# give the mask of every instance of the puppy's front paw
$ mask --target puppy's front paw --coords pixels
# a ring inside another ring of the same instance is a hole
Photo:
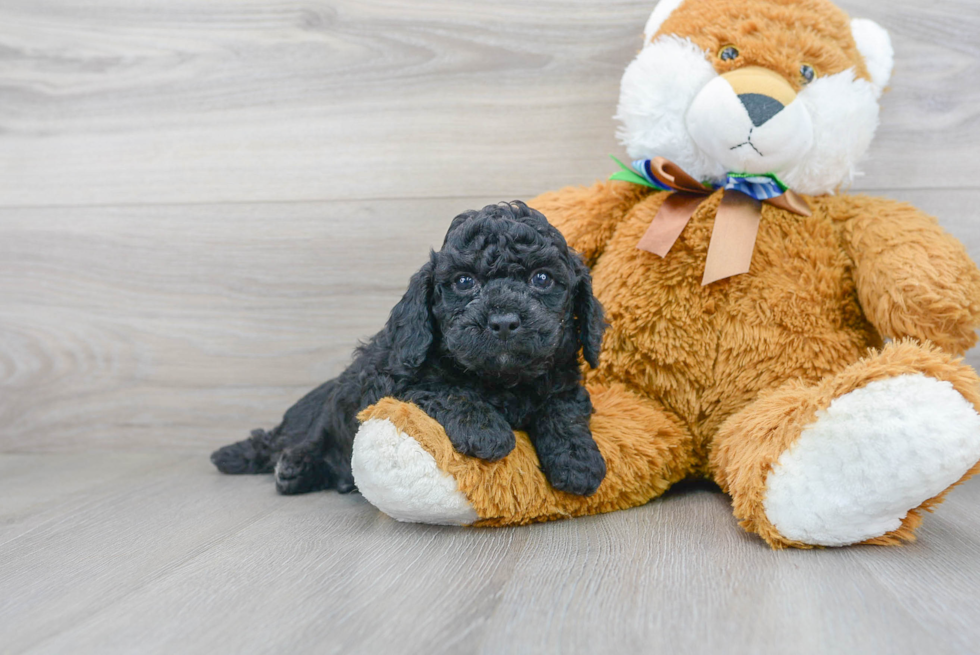
[[[444,428],[450,441],[459,453],[488,461],[497,461],[507,456],[516,446],[515,436],[511,427],[504,417],[494,410],[488,408],[470,411],[454,413],[445,421]]]
[[[605,462],[594,441],[586,444],[557,444],[551,452],[538,453],[542,469],[550,484],[557,490],[581,496],[590,496],[597,491],[606,474]]]

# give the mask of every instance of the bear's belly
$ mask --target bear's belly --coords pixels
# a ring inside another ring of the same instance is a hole
[[[632,387],[658,400],[684,423],[699,440],[709,440],[723,420],[753,400],[762,391],[795,379],[816,381],[861,358],[868,348],[880,346],[881,340],[860,309],[848,260],[831,219],[816,204],[813,216],[805,218],[765,205],[750,273],[701,287],[705,259],[720,193],[705,201],[665,258],[635,248],[661,203],[662,193],[646,197],[625,218],[593,268],[594,289],[606,311],[610,328],[606,331],[599,373],[602,378],[623,380]]]

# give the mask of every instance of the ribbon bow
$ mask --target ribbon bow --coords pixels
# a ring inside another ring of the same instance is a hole
[[[803,198],[788,188],[774,175],[730,174],[723,185],[712,186],[701,184],[672,162],[661,157],[650,160],[638,160],[633,163],[635,172],[613,157],[623,170],[613,174],[611,178],[670,192],[648,229],[638,244],[638,248],[665,257],[701,203],[718,188],[724,188],[724,194],[716,216],[707,254],[702,286],[749,271],[761,216],[762,201],[801,216],[810,216],[812,212]]]

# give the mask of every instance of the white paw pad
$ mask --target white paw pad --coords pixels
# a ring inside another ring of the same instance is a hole
[[[971,404],[948,383],[917,374],[876,381],[834,400],[828,408],[817,413],[815,422],[805,428],[796,442],[782,454],[768,477],[764,510],[769,521],[786,538],[813,545],[840,546],[878,537],[899,528],[907,513],[958,481],[980,458],[980,417]]]
[[[384,513],[399,521],[449,525],[468,525],[479,519],[478,515],[451,475],[440,470],[432,456],[416,441],[400,430],[388,419],[371,419],[362,424],[354,440],[351,465],[356,486],[363,496]]]

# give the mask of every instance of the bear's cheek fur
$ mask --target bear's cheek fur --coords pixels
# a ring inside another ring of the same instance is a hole
[[[746,405],[763,389],[773,388],[792,378],[816,381],[859,359],[868,347],[881,346],[881,339],[862,315],[849,269],[832,216],[836,199],[812,199],[813,215],[807,219],[765,205],[750,274],[701,287],[701,278],[720,193],[704,201],[666,259],[635,248],[666,194],[653,193],[634,206],[593,268],[594,289],[606,310],[611,327],[607,329],[598,379],[620,379],[657,398],[689,424],[695,434],[708,439],[726,418]]]

